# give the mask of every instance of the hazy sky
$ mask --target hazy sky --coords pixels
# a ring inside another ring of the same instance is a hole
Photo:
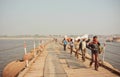
[[[120,0],[0,0],[0,35],[15,35],[34,34],[87,34],[114,34],[119,33],[120,35]]]

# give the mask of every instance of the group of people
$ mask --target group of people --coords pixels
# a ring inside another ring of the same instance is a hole
[[[95,69],[97,72],[99,65],[98,61],[98,57],[100,50],[100,44],[98,40],[98,37],[96,36],[94,36],[92,40],[92,41],[89,39],[84,38],[75,40],[75,42],[73,39],[69,39],[69,40],[65,38],[64,38],[62,42],[63,42],[64,50],[65,52],[66,50],[66,46],[69,45],[70,47],[70,52],[71,56],[72,54],[75,49],[75,55],[77,58],[78,60],[79,56],[79,52],[81,52],[82,56],[83,63],[85,60],[85,56],[86,50],[87,48],[91,50],[91,57],[90,68],[92,65],[94,61],[95,63]]]

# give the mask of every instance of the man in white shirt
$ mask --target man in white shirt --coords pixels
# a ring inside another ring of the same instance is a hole
[[[85,57],[86,49],[86,40],[85,42],[86,39],[84,37],[80,44],[80,48],[82,53],[82,60],[85,61]]]

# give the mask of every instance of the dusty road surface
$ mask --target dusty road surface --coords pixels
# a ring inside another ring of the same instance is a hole
[[[69,54],[69,50],[65,51],[63,51],[63,47],[58,43],[54,42],[49,44],[48,44],[45,49],[45,52],[44,50],[40,56],[38,56],[38,57],[34,63],[32,65],[29,70],[24,76],[25,77],[119,77],[119,76],[112,73],[106,69],[102,68],[104,67],[99,67],[99,70],[97,71],[94,70],[94,66],[93,65],[90,69],[89,64],[89,62],[91,61],[87,60],[84,62],[82,62],[81,57],[80,55],[78,60],[74,56],[74,54],[72,55]]]

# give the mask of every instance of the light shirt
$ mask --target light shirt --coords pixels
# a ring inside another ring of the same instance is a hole
[[[82,41],[82,50],[86,49],[86,42],[84,41]]]
[[[79,43],[81,42],[74,42],[75,49],[79,49]]]
[[[72,41],[69,43],[71,47],[72,45],[73,47],[73,42]]]

